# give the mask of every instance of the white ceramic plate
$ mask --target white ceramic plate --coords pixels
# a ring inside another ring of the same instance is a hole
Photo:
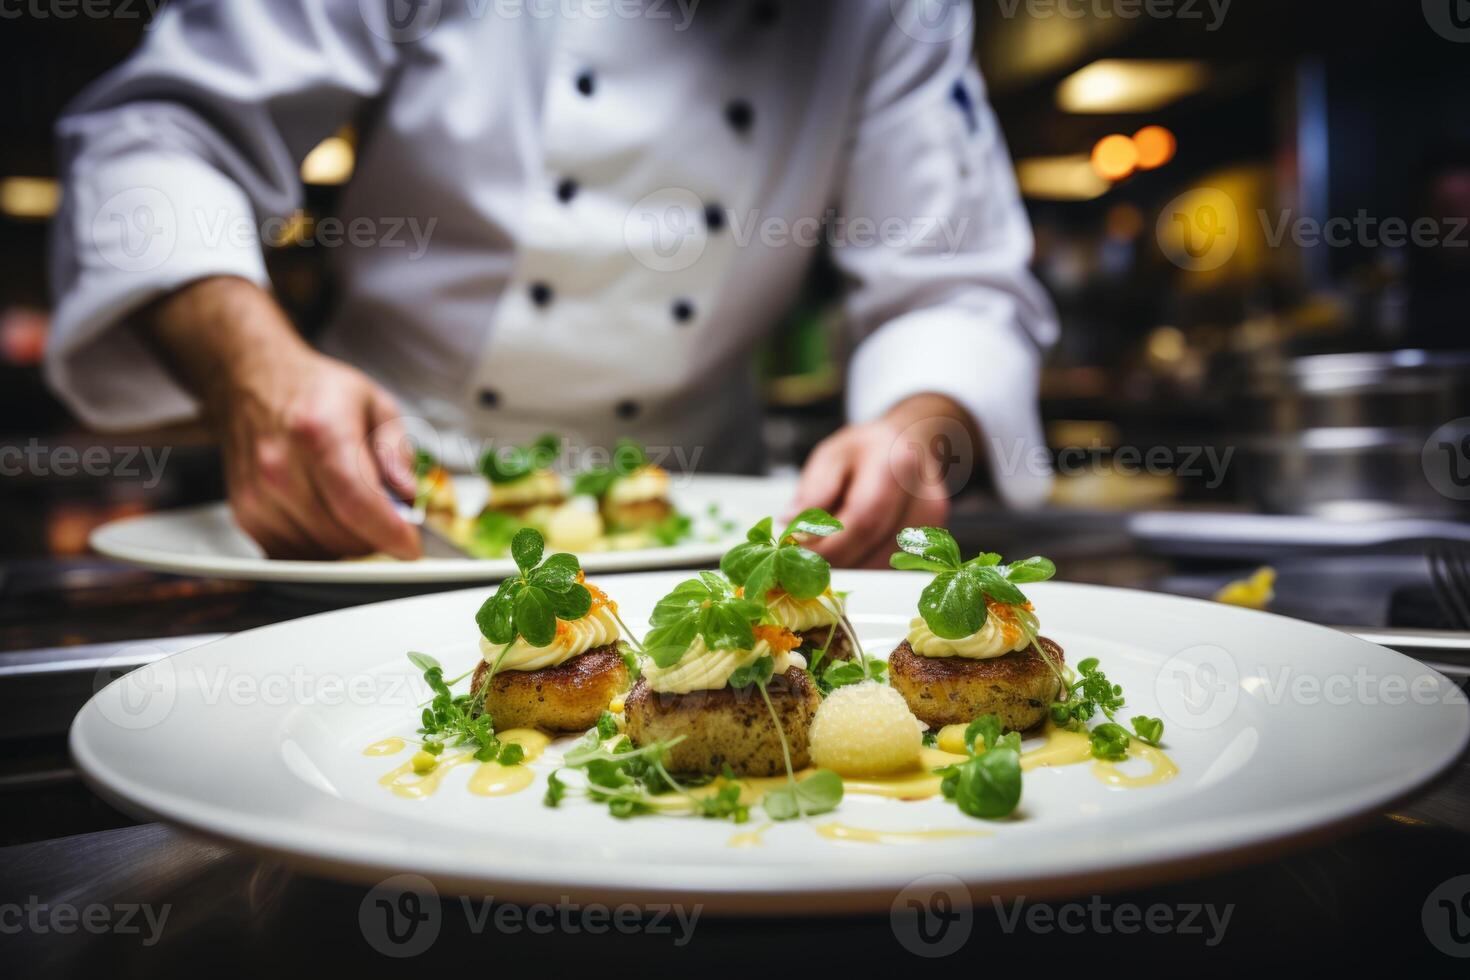
[[[266,559],[258,547],[234,524],[227,507],[222,503],[121,519],[97,528],[90,538],[92,548],[103,555],[152,570],[185,575],[264,581],[319,584],[404,585],[455,582],[497,581],[516,571],[511,559],[426,559],[410,562],[380,561],[307,561]],[[695,519],[696,536],[674,547],[586,553],[578,557],[589,572],[631,571],[712,564],[762,516],[782,513],[790,504],[794,483],[779,479],[695,474],[677,479],[672,494],[676,508]],[[470,497],[483,481],[473,478],[457,478],[461,497]],[[735,523],[733,532],[723,532],[718,525],[726,519]],[[710,505],[718,507],[719,520],[708,518]]]
[[[1018,818],[1000,822],[973,821],[942,800],[906,801],[848,795],[835,814],[773,826],[760,848],[732,849],[729,822],[661,816],[620,821],[581,799],[547,810],[540,801],[557,746],[536,763],[537,782],[518,795],[487,799],[467,792],[468,767],[457,768],[430,799],[401,799],[378,785],[376,779],[408,756],[365,757],[361,750],[378,739],[414,732],[420,695],[403,652],[413,648],[436,655],[451,672],[476,660],[474,614],[485,590],[437,594],[354,608],[245,632],[146,666],[102,690],[80,713],[70,734],[73,756],[93,787],[125,807],[320,872],[372,882],[402,871],[422,874],[441,887],[524,901],[691,901],[711,910],[780,913],[885,908],[914,880],[933,873],[957,877],[978,896],[1080,892],[1214,869],[1379,810],[1432,778],[1460,754],[1470,729],[1464,696],[1449,680],[1402,655],[1315,625],[1201,601],[1062,583],[1028,586],[1046,634],[1063,645],[1070,663],[1095,655],[1128,695],[1128,711],[1163,717],[1167,749],[1182,773],[1165,785],[1122,791],[1094,779],[1087,764],[1028,772]],[[903,632],[925,577],[897,572],[836,573],[866,647],[885,652]],[[812,828],[827,819],[870,830],[968,829],[992,834],[899,846],[831,842]],[[681,577],[677,572],[599,577],[637,631],[654,601]]]

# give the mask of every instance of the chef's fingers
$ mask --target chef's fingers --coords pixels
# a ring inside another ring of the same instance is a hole
[[[364,440],[341,440],[327,449],[317,473],[318,485],[335,518],[352,530],[374,549],[404,560],[416,559],[423,553],[417,530],[401,518],[381,486],[387,475],[379,470],[376,459]],[[363,479],[363,473],[380,474],[376,479]]]
[[[821,508],[830,511],[836,510],[849,480],[856,443],[840,434],[818,444],[809,457],[803,469],[789,514],[783,516],[788,520],[807,508]]]
[[[276,503],[270,491],[249,473],[231,482],[229,501],[236,522],[245,533],[260,546],[267,556],[274,559],[311,559],[324,557],[322,547]]]
[[[370,553],[373,549],[367,539],[333,517],[332,511],[319,488],[317,476],[326,442],[331,437],[326,429],[301,425],[294,429],[290,441],[275,436],[264,439],[257,445],[255,455],[256,475],[268,499],[315,548],[319,557],[335,558]]]
[[[402,499],[413,500],[417,492],[413,463],[413,450],[402,422],[400,409],[395,399],[380,388],[374,386],[369,397],[369,438],[374,457],[386,485]]]
[[[835,565],[852,567],[880,545],[890,546],[909,495],[903,487],[911,485],[918,472],[919,463],[912,448],[891,455],[888,444],[870,443],[859,457],[852,479],[837,515],[844,525],[844,531],[827,539],[823,554]]]

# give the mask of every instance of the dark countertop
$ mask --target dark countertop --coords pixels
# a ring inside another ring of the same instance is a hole
[[[26,962],[40,974],[170,975],[227,965],[239,971],[349,969],[378,973],[399,968],[387,950],[379,893],[306,875],[119,814],[91,795],[76,779],[60,736],[0,740],[0,828],[0,929],[11,962]],[[1319,840],[1246,867],[1154,888],[1025,905],[1024,919],[1013,924],[1011,906],[957,909],[936,941],[960,947],[936,964],[985,968],[1052,958],[1067,973],[1101,962],[1187,964],[1190,972],[1225,973],[1287,960],[1364,962],[1386,952],[1433,973],[1458,965],[1434,944],[1470,956],[1470,876],[1470,844],[1470,762],[1462,760],[1448,776],[1415,799],[1330,840]],[[643,929],[599,934],[600,909],[484,909],[482,896],[439,896],[438,939],[408,963],[415,969],[464,964],[483,969],[585,966],[600,973],[647,973],[671,966],[686,971],[787,963],[794,971],[922,967],[904,918],[700,919],[684,945],[654,910],[641,910]],[[381,592],[351,594],[295,591],[157,576],[98,561],[6,565],[0,600],[0,651],[234,631],[384,596]],[[1078,543],[1067,558],[1068,578],[1161,588],[1183,575],[1218,575],[1109,546],[1110,532]],[[1176,924],[1168,929],[1129,931],[1134,916],[1166,916]],[[1440,886],[1454,892],[1450,907],[1428,902]],[[1210,913],[1230,916],[1219,936],[1211,936]],[[147,912],[160,919],[162,941],[151,942]]]

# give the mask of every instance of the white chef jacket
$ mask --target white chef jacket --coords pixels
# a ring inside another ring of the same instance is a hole
[[[870,420],[919,391],[951,395],[978,419],[1003,497],[1017,505],[1044,498],[1050,476],[1027,451],[1043,444],[1036,404],[1040,355],[1057,330],[1048,300],[1027,270],[1033,244],[1005,148],[971,60],[971,5],[919,0],[176,0],[161,10],[137,53],[78,97],[59,123],[65,197],[52,240],[57,304],[46,367],[52,385],[84,421],[109,430],[186,420],[197,406],[119,319],[149,300],[204,276],[235,275],[268,287],[259,229],[300,207],[302,158],[349,119],[363,134],[340,218],[363,233],[332,251],[342,296],[321,345],[380,381],[445,440],[524,440],[553,429],[587,445],[608,445],[617,435],[703,453],[702,466],[745,469],[759,456],[758,398],[748,355],[794,300],[819,240],[848,280],[844,314],[852,342],[846,400],[851,421]]]

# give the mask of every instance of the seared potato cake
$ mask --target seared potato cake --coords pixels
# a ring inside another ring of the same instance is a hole
[[[472,690],[484,692],[485,705],[497,729],[520,727],[536,728],[548,732],[582,732],[592,727],[613,697],[627,689],[631,677],[622,656],[615,645],[606,645],[574,657],[559,665],[531,671],[502,670],[486,683],[490,665],[482,661],[472,679]]]
[[[673,512],[673,505],[666,499],[652,499],[622,503],[604,501],[602,508],[602,515],[609,528],[616,532],[639,531],[656,526],[670,516]]]
[[[725,688],[681,694],[661,694],[654,691],[641,679],[625,702],[626,732],[637,747],[683,735],[687,737],[668,752],[670,772],[717,776],[727,763],[738,776],[772,776],[786,772],[781,742],[769,710],[755,686],[738,689]],[[809,740],[810,723],[822,700],[806,672],[794,666],[768,682],[767,690],[789,744],[792,766],[799,769],[810,765]]]
[[[949,724],[966,724],[983,714],[996,714],[1005,730],[1025,731],[1038,725],[1047,717],[1048,707],[1058,694],[1061,687],[1055,670],[1032,648],[989,659],[969,659],[958,657],[927,657],[916,654],[907,640],[902,641],[888,660],[890,684],[902,694],[914,715],[934,729]],[[1063,662],[1063,650],[1051,640],[1041,636],[1037,641],[1058,668]]]

